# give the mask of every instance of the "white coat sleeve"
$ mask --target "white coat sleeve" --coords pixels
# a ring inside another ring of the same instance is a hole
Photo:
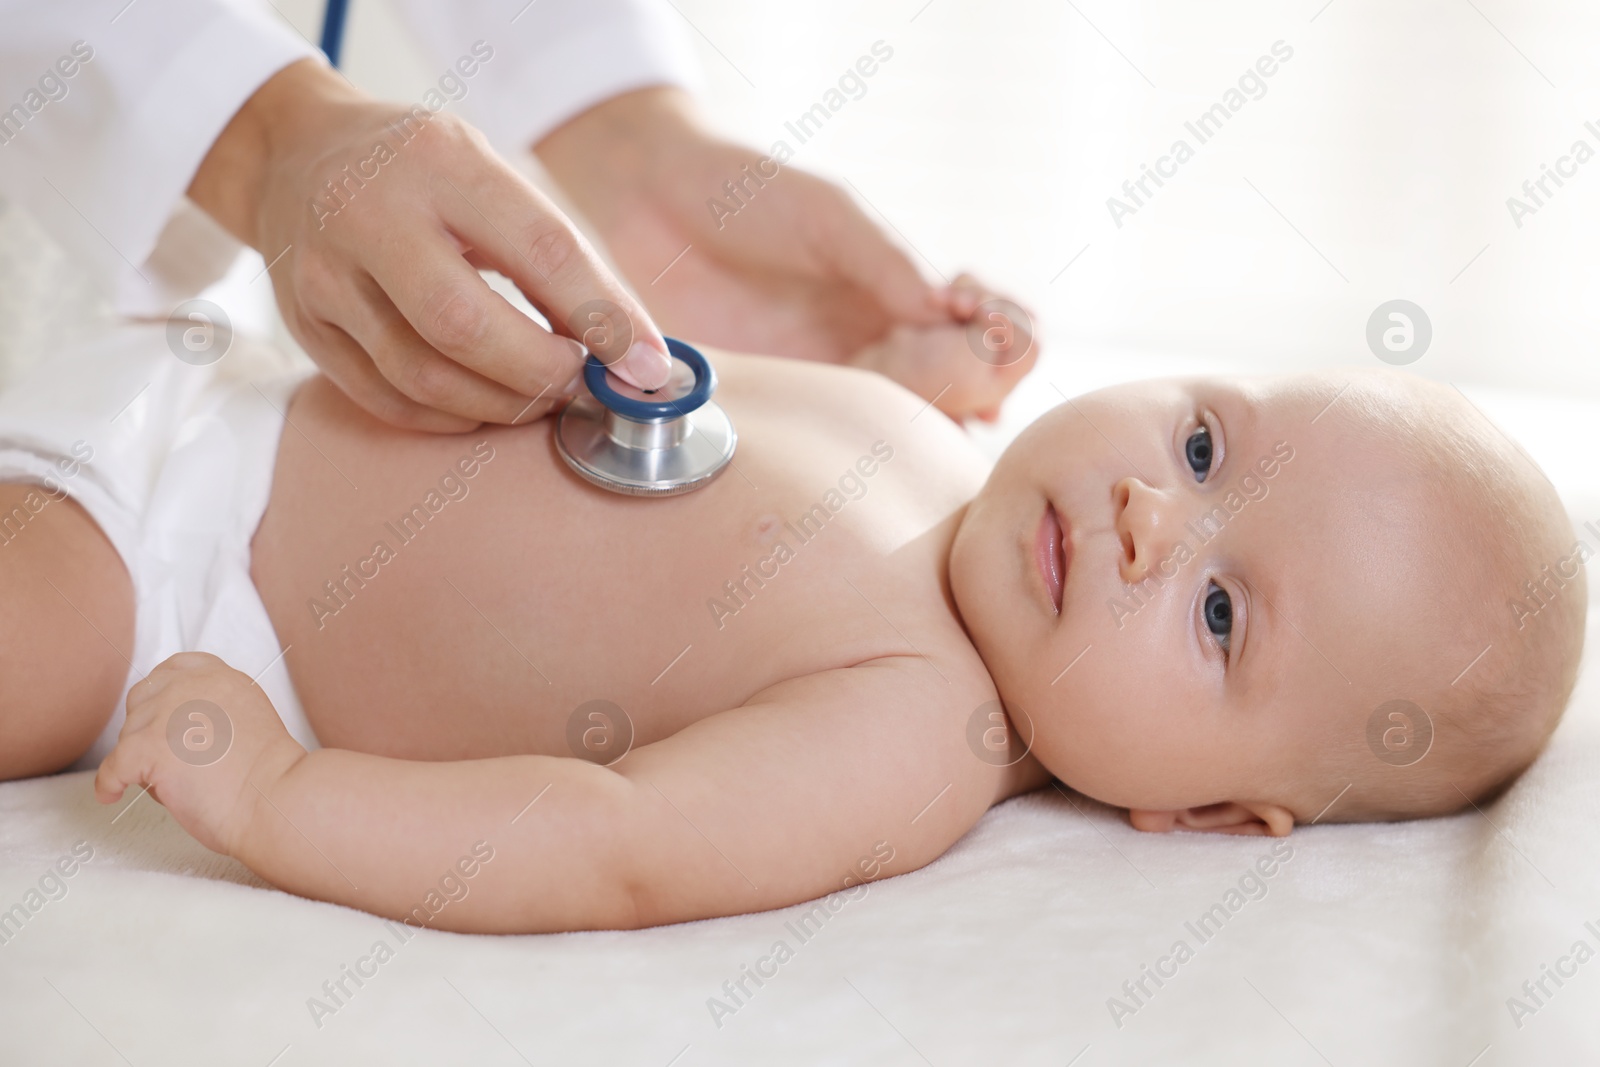
[[[657,85],[673,85],[693,90],[700,86],[700,73],[687,23],[667,0],[452,0],[393,0],[394,6],[441,77],[439,88],[464,118],[485,133],[497,150],[507,156],[526,152],[547,133],[596,104],[627,91]],[[478,43],[492,50],[492,58],[480,64],[473,59],[485,50]],[[472,69],[471,78],[457,74]]]
[[[267,9],[229,0],[115,0],[68,3],[0,0],[0,195],[30,211],[60,244],[91,270],[119,308],[130,311],[149,303],[149,272],[142,270],[209,148],[242,104],[273,74],[299,58],[321,54]]]

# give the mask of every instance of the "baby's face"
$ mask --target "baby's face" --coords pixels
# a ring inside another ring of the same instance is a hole
[[[1340,786],[1314,781],[1315,757],[1328,746],[1360,744],[1373,707],[1404,694],[1379,690],[1407,662],[1454,673],[1459,646],[1437,622],[1445,606],[1415,592],[1438,576],[1428,550],[1432,515],[1406,490],[1385,453],[1323,410],[1339,391],[1340,379],[1298,378],[1263,382],[1176,380],[1118,386],[1062,404],[1032,425],[1009,448],[965,516],[951,553],[952,586],[960,611],[1019,731],[1046,768],[1086,795],[1126,808],[1165,811],[1228,803],[1280,805],[1299,820],[1311,819]]]

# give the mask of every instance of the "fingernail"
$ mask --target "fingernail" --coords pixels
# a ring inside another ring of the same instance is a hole
[[[671,363],[667,356],[656,348],[641,341],[633,344],[616,369],[625,378],[641,389],[654,389],[666,384],[670,376]]]
[[[582,384],[582,374],[573,377],[560,391],[560,395],[567,396],[572,396],[577,394]]]

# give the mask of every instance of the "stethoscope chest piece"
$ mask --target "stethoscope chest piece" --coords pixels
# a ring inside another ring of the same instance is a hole
[[[563,459],[580,476],[603,489],[627,495],[668,496],[690,492],[714,480],[730,462],[737,445],[737,435],[727,414],[711,399],[716,387],[716,374],[702,354],[688,345],[667,337],[673,368],[667,384],[650,393],[612,376],[594,355],[587,357],[583,377],[591,395],[576,397],[559,416],[554,437]]]

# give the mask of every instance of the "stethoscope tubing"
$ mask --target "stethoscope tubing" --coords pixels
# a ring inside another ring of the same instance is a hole
[[[342,46],[348,11],[348,0],[327,0],[321,34],[320,46],[332,66],[336,68],[340,65]]]

